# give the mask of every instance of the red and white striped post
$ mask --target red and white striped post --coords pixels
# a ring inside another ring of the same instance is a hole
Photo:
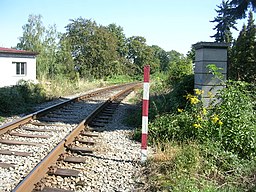
[[[143,93],[143,98],[142,115],[142,129],[141,146],[141,162],[144,163],[147,159],[147,146],[148,128],[148,116],[149,98],[149,89],[150,85],[149,84],[150,71],[150,67],[151,66],[147,65],[145,66],[144,67],[144,76]]]

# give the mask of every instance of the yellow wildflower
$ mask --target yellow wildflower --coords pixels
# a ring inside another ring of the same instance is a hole
[[[218,122],[218,123],[220,126],[224,124],[223,123],[220,119]]]
[[[189,94],[187,94],[186,98],[187,100],[195,96],[192,96],[194,95]]]
[[[203,127],[199,124],[195,123],[194,122],[193,127],[197,128],[201,128]]]
[[[217,123],[219,120],[218,116],[216,114],[212,117],[212,121],[215,123]]]
[[[207,112],[206,107],[205,109],[204,107],[202,112],[204,116],[205,114],[206,116]]]
[[[199,101],[200,100],[196,97],[194,96],[190,98],[190,103],[193,104],[197,104]]]
[[[180,112],[180,113],[184,111],[183,109],[178,108],[178,112]]]
[[[197,118],[199,121],[202,121],[202,117],[198,115]]]
[[[202,90],[198,89],[194,89],[196,95],[201,95],[205,92]]]

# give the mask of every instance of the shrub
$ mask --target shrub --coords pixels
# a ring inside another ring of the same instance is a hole
[[[46,96],[45,90],[43,88],[41,84],[37,84],[30,81],[26,81],[23,80],[19,81],[16,88],[17,88],[17,90],[21,95],[25,101],[25,102],[32,103],[39,103],[45,100]]]
[[[16,114],[21,112],[22,110],[20,109],[24,108],[25,104],[25,100],[24,99],[19,92],[18,93],[17,87],[3,87],[5,88],[0,88],[0,114],[5,115],[12,113],[14,113]]]
[[[238,81],[237,82],[231,81],[227,83],[227,88],[222,90],[218,95],[218,99],[222,101],[215,106],[215,111],[219,116],[223,124],[221,132],[221,137],[220,139],[225,148],[233,152],[237,152],[240,156],[245,157],[252,157],[256,155],[256,119],[254,107],[255,107],[255,103],[252,102],[252,92],[247,88],[251,88],[252,85],[247,83]]]
[[[0,91],[0,114],[5,115],[13,114],[17,114],[25,112],[32,104],[39,103],[45,100],[46,99],[45,92],[41,85],[39,84],[35,84],[29,81],[20,81],[17,86],[7,87],[1,88]]]
[[[182,80],[182,78],[188,75],[192,74],[192,61],[188,58],[180,58],[179,60],[175,61],[174,61],[170,64],[169,71],[169,80],[171,83],[172,84],[176,83]]]
[[[163,115],[153,122],[149,124],[149,134],[152,140],[160,140],[164,141],[169,140],[175,140],[182,141],[195,140],[202,143],[210,141],[220,142],[224,149],[238,155],[243,158],[251,158],[256,155],[256,124],[254,106],[248,88],[248,84],[241,82],[229,82],[226,88],[219,92],[217,99],[222,100],[217,105],[204,108],[199,98],[202,93],[200,90],[195,90],[195,95],[189,94],[186,96],[187,102],[185,108],[177,108],[178,114],[172,113]]]

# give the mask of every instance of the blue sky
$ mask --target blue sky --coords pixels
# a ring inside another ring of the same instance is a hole
[[[161,47],[166,51],[175,50],[185,54],[190,50],[192,44],[202,41],[214,41],[210,36],[214,34],[213,28],[215,24],[208,22],[216,16],[216,5],[220,4],[222,0],[132,0],[0,0],[0,46],[5,47],[13,47],[19,42],[18,37],[22,36],[22,26],[26,24],[30,14],[42,14],[44,26],[56,24],[58,32],[65,32],[65,26],[70,23],[69,19],[75,19],[80,17],[95,20],[98,24],[107,25],[111,23],[115,23],[123,27],[126,37],[137,36],[142,36],[146,38],[148,45],[157,45]],[[246,21],[240,21],[238,27],[240,31],[242,22],[247,22]]]

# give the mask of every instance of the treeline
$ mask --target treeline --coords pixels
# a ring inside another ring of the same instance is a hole
[[[247,25],[244,24],[241,30],[237,39],[233,41],[232,46],[230,50],[230,55],[229,76],[230,78],[236,80],[240,80],[249,82],[256,83],[256,25],[255,25],[252,12],[249,13],[248,21]]]
[[[73,79],[83,78],[88,79],[102,79],[112,77],[118,75],[126,75],[135,76],[141,74],[144,65],[151,65],[151,73],[160,72],[168,72],[175,64],[180,63],[191,66],[191,60],[174,50],[167,52],[157,45],[148,46],[144,37],[138,36],[126,37],[122,27],[115,24],[110,24],[106,26],[101,25],[92,20],[81,18],[70,20],[70,23],[66,25],[66,32],[62,33],[58,32],[55,25],[46,28],[43,24],[41,15],[30,15],[28,19],[28,23],[23,26],[23,35],[19,38],[20,42],[17,44],[17,48],[27,50],[38,52],[37,63],[37,77],[40,79],[44,78],[51,79],[57,76],[64,76]]]
[[[256,83],[256,28],[252,10],[256,11],[256,4],[252,1],[245,1],[241,4],[242,1],[235,1],[223,0],[216,11],[219,14],[210,22],[215,22],[218,24],[213,28],[217,32],[211,37],[215,38],[215,42],[225,42],[230,44],[228,52],[229,57],[228,62],[228,73],[229,79],[236,80],[240,80],[253,83]],[[236,20],[247,16],[246,11],[249,10],[247,25],[243,24],[242,30],[241,30],[237,39],[233,39],[231,29],[238,30],[236,26],[237,23]],[[234,4],[237,5],[234,9]],[[251,7],[253,9],[249,9]]]

